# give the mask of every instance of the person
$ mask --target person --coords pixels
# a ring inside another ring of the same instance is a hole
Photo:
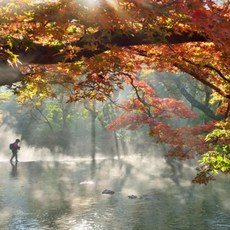
[[[12,150],[12,156],[10,160],[11,163],[14,157],[17,163],[18,162],[18,158],[17,154],[19,149],[20,149],[19,142],[21,141],[18,139],[17,138],[13,144],[12,142],[11,152]]]

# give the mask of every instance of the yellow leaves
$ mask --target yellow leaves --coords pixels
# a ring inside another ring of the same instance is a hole
[[[230,131],[230,118],[228,118],[226,119],[221,121],[216,124],[215,126],[220,129],[224,130],[228,130],[229,133]],[[230,134],[228,137],[230,138]]]
[[[41,101],[36,101],[34,104],[35,106],[40,107],[42,105]]]
[[[82,28],[75,26],[77,25],[70,24],[72,25],[68,25],[66,29],[67,34],[71,35],[74,34],[82,34],[83,33]]]
[[[132,68],[131,69],[134,67],[134,63],[132,62],[128,62],[127,64],[128,68]]]
[[[18,55],[14,54],[13,52],[8,49],[4,51],[8,54],[8,59],[7,60],[8,62],[11,66],[16,65],[17,65],[18,61]]]
[[[167,28],[168,28],[168,29],[173,27],[174,23],[173,19],[169,17],[167,17],[163,15],[164,16],[157,16],[156,18],[156,22],[161,25]]]
[[[89,33],[94,33],[98,31],[98,29],[93,27],[88,27],[87,30]]]
[[[41,100],[45,99],[46,98],[51,97],[53,96],[53,92],[49,83],[49,77],[51,76],[46,76],[45,74],[41,75],[42,74],[38,74],[34,75],[28,76],[23,80],[25,81],[20,88],[20,90],[18,93],[18,99],[20,103],[25,103],[28,101],[33,100],[35,105],[38,106],[40,106]]]
[[[209,103],[213,105],[214,104],[220,101],[224,101],[224,97],[217,93],[218,92],[213,92],[211,96],[211,98],[209,102]]]
[[[13,45],[12,41],[9,39],[7,40],[7,44],[12,50]],[[8,52],[10,52],[9,49]]]
[[[179,34],[187,33],[188,32],[192,31],[191,28],[191,26],[187,24],[177,22],[173,25],[173,29],[174,33]]]

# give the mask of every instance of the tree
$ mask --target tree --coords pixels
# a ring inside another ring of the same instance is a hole
[[[219,115],[215,114],[215,109],[217,105],[212,105],[208,102],[210,101],[212,92],[208,87],[199,82],[194,80],[186,74],[180,74],[182,73],[177,74],[161,73],[157,72],[153,78],[153,88],[158,89],[161,85],[160,93],[163,97],[167,96],[176,98],[181,100],[186,99],[192,110],[198,111],[203,116],[206,121],[210,118],[214,120],[219,120],[223,119],[223,115]]]
[[[37,3],[27,0],[13,1],[3,1],[0,12],[1,33],[0,48],[1,66],[0,85],[11,84],[20,80],[21,85],[14,85],[14,91],[22,97],[44,96],[54,96],[51,85],[58,84],[72,88],[72,93],[69,97],[69,102],[77,101],[83,99],[95,99],[103,102],[115,91],[123,88],[124,83],[131,84],[134,88],[137,97],[124,106],[139,106],[138,110],[144,111],[146,116],[152,118],[152,103],[157,103],[153,110],[158,114],[162,112],[170,117],[175,116],[170,109],[179,107],[176,116],[188,117],[194,115],[185,108],[182,103],[172,99],[162,100],[149,92],[146,92],[147,87],[136,78],[140,70],[152,68],[159,71],[176,72],[184,72],[214,91],[212,101],[219,101],[219,105],[217,112],[227,118],[229,114],[230,85],[229,72],[230,18],[229,1],[222,2],[207,0],[203,1],[195,0],[184,1],[178,0],[166,0],[162,1],[154,0],[122,0],[112,1],[100,0],[94,5],[89,5],[89,1],[72,1],[62,0],[53,2]],[[168,126],[165,120],[158,124],[160,131],[170,129],[172,135],[180,132]],[[205,128],[203,126],[186,132],[186,128],[179,131],[194,134]],[[176,151],[182,148],[182,143],[177,144]],[[162,133],[163,140],[168,141],[164,133]],[[207,131],[211,131],[211,125],[208,125]],[[149,131],[154,136],[154,130]],[[207,151],[207,146],[201,151]],[[191,143],[197,142],[193,138]],[[140,97],[141,92],[144,98]]]

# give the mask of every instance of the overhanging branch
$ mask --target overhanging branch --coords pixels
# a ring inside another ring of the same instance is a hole
[[[62,62],[74,62],[84,57],[90,58],[96,55],[104,52],[111,49],[111,47],[115,46],[122,47],[129,47],[141,45],[146,44],[176,44],[189,42],[206,41],[206,39],[204,36],[194,32],[194,33],[185,32],[180,34],[174,33],[171,31],[167,31],[169,35],[166,37],[164,37],[165,29],[161,31],[160,29],[153,29],[150,34],[149,30],[147,35],[145,30],[137,32],[132,31],[112,30],[104,31],[106,30],[99,31],[93,34],[83,36],[79,41],[73,41],[67,45],[69,45],[80,48],[79,50],[72,59],[68,59],[65,53],[59,53],[62,48],[64,51],[67,44],[58,46],[53,46],[38,44],[37,43],[31,44],[28,49],[28,41],[14,39],[14,46],[11,51],[18,56],[19,60],[24,64],[39,64],[43,65],[50,64],[56,64]],[[12,68],[6,64],[1,68],[0,79],[0,85],[10,85],[23,79],[23,75],[19,71],[17,68]],[[2,46],[2,49],[10,49],[7,44],[6,47]],[[92,44],[97,49],[90,49]]]
[[[151,31],[153,32],[139,31],[139,32],[116,30],[108,31],[102,30],[90,35],[83,36],[80,40],[71,42],[71,43],[60,46],[55,47],[46,45],[36,44],[31,45],[29,49],[25,50],[25,44],[21,41],[14,42],[19,45],[12,50],[15,54],[19,55],[19,60],[24,63],[39,64],[55,64],[59,62],[73,62],[82,58],[83,57],[89,58],[93,56],[104,52],[111,49],[112,46],[125,47],[153,44],[175,44],[191,42],[206,41],[206,37],[197,33],[186,32],[179,34],[168,31],[157,29]],[[66,55],[64,53],[60,53],[60,49],[65,49],[66,45],[70,45],[79,48],[79,52],[75,53],[74,57],[71,59],[66,59]],[[91,46],[92,45],[97,48],[92,50]],[[168,32],[168,36],[164,36],[165,32]]]

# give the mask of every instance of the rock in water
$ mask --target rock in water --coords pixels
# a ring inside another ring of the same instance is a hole
[[[138,197],[134,195],[129,195],[128,198],[133,199],[137,199]]]
[[[115,192],[111,190],[105,189],[103,192],[102,190],[102,194],[114,194]]]

